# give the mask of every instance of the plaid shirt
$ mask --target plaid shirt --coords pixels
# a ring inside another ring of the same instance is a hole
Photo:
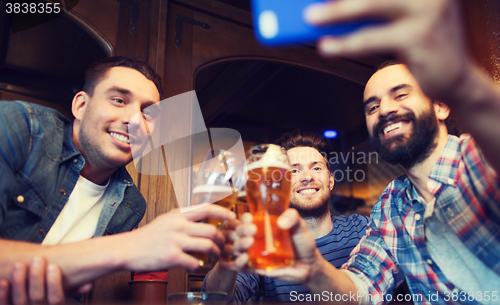
[[[433,263],[426,246],[426,239],[424,229],[424,220],[425,202],[418,200],[418,195],[408,178],[404,174],[390,183],[381,195],[372,212],[372,220],[364,237],[353,251],[349,260],[343,267],[354,273],[368,285],[373,304],[382,304],[382,296],[387,301],[397,286],[406,279],[415,304],[478,304],[474,302],[456,302],[455,300],[464,300],[463,296],[466,291],[462,292],[447,280],[437,265]],[[436,198],[434,213],[438,213],[445,221],[469,250],[497,274],[500,274],[500,182],[496,173],[485,160],[474,140],[467,135],[463,135],[460,139],[454,136],[448,136],[448,141],[429,177],[428,188]],[[453,298],[454,291],[459,298]]]

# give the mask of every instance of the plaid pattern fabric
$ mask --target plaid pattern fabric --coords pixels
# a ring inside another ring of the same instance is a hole
[[[467,291],[461,291],[445,278],[442,272],[432,260],[427,249],[424,228],[425,202],[418,199],[418,195],[407,176],[403,175],[390,183],[381,195],[372,212],[372,220],[365,236],[354,250],[349,261],[342,267],[353,272],[368,285],[373,304],[381,304],[390,298],[395,288],[406,278],[415,304],[477,304],[475,300],[461,302],[461,296]],[[436,199],[434,212],[444,219],[468,249],[497,274],[500,274],[500,182],[496,173],[485,160],[473,139],[466,135],[459,137],[448,136],[448,141],[429,177],[428,188],[434,195]],[[452,298],[453,293],[458,294],[459,298]]]

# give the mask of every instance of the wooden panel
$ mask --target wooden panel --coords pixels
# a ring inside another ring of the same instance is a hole
[[[94,27],[104,36],[110,41],[112,45],[116,47],[116,43],[118,30],[118,25],[120,4],[113,0],[80,0],[73,10]]]
[[[128,56],[142,59],[147,62],[149,53],[149,39],[151,24],[152,4],[152,0],[140,0],[142,1],[133,0],[139,3],[139,18],[136,27],[136,33],[132,32],[131,25],[133,21],[133,9],[137,9],[129,5],[121,3],[120,6],[120,15],[118,25],[118,29],[116,47],[116,54],[120,56]]]
[[[188,10],[172,10],[169,6],[166,10],[163,6],[159,9],[164,13],[167,13],[167,18],[161,17],[157,20],[166,24],[167,32],[161,28],[155,30],[155,36],[165,32],[167,35],[165,40],[158,39],[153,43],[156,50],[150,50],[150,54],[155,54],[158,58],[156,65],[163,62],[165,66],[161,69],[163,76],[163,85],[165,93],[165,97],[170,97],[192,90],[191,59],[191,36],[189,28],[184,28],[185,42],[181,47],[177,47],[174,42],[175,36],[175,24],[176,14],[188,16],[193,13]],[[152,220],[157,216],[170,210],[178,207],[176,195],[169,176],[164,174],[162,175],[141,175],[141,191],[145,197],[148,204],[148,210],[146,219],[140,224],[142,225]],[[168,169],[161,155],[157,155],[148,166],[155,167],[153,166],[163,167],[164,172],[168,173]],[[179,154],[179,159],[190,158],[191,155]],[[186,120],[185,116],[179,115],[178,120]],[[175,125],[175,122],[167,122],[171,125]],[[166,49],[162,53],[162,46]],[[169,132],[175,132],[175,130],[169,130]],[[162,58],[160,54],[165,54]]]
[[[130,297],[130,291],[128,283],[131,279],[131,275],[130,271],[122,271],[106,276],[94,281],[94,285],[92,290],[89,295],[90,303],[99,304],[117,303],[129,301]]]

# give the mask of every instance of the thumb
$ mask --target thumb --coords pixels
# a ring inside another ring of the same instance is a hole
[[[315,256],[316,246],[316,242],[309,229],[306,223],[295,209],[290,208],[285,211],[278,219],[278,225],[281,229],[286,230],[290,230],[290,234],[296,257],[297,261],[306,263],[307,264],[314,262]]]

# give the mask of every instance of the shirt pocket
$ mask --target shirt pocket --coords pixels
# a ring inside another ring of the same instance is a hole
[[[48,209],[42,198],[38,193],[34,187],[30,187],[29,183],[27,183],[19,179],[11,194],[7,208],[6,213],[0,226],[0,237],[2,238],[20,240],[30,240],[37,229],[41,221],[46,214]]]

